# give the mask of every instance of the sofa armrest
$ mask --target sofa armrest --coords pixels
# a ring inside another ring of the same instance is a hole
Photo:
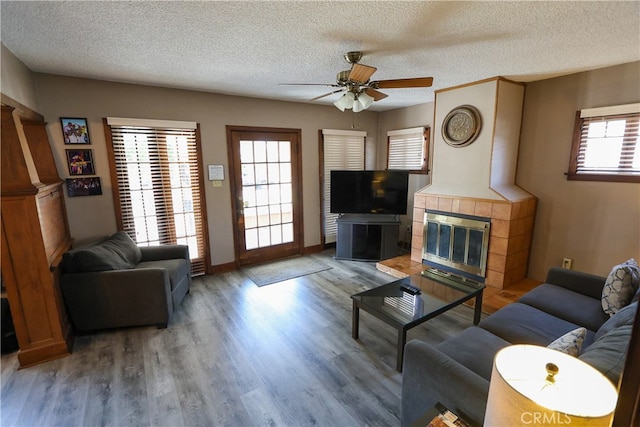
[[[162,260],[169,259],[190,259],[189,254],[189,247],[186,245],[162,245],[156,246],[140,247],[142,255],[141,262]]]
[[[419,418],[429,409],[438,402],[444,405],[467,421],[482,426],[489,389],[489,382],[464,366],[460,364],[436,348],[424,342],[417,340],[413,340],[406,344],[404,354],[402,381],[402,404],[401,425],[405,427],[409,426]]]
[[[577,292],[596,299],[601,299],[603,287],[607,278],[587,273],[556,267],[552,267],[548,272],[546,282],[552,284]]]
[[[60,279],[61,289],[68,311],[76,329],[83,331],[139,325],[154,325],[166,326],[173,311],[169,274],[164,268],[146,268],[140,269],[116,270],[97,272],[63,274]]]

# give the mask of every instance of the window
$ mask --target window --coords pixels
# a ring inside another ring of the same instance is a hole
[[[200,185],[202,178],[199,144],[199,131],[196,123],[116,118],[107,118],[106,128],[111,167],[118,228],[129,233],[139,246],[151,246],[165,244],[183,244],[189,246],[193,275],[206,273],[205,261],[207,255],[205,234],[206,230],[203,219],[204,201]]]
[[[364,170],[365,162],[365,144],[366,132],[362,131],[334,130],[322,129],[322,149],[321,168],[324,177],[323,184],[322,204],[323,208],[323,225],[325,244],[336,242],[337,228],[336,221],[338,214],[330,213],[330,170]]]
[[[640,119],[640,104],[625,105],[582,110],[577,113],[569,168],[567,175],[569,180],[614,181],[621,182],[640,182],[640,141],[638,132]]]
[[[414,173],[428,173],[428,142],[430,138],[430,128],[418,127],[409,129],[395,130],[387,132],[388,143],[387,148],[387,169],[408,170]]]

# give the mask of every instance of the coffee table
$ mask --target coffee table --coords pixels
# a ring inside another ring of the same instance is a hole
[[[352,318],[352,339],[358,339],[359,333],[359,310],[361,309],[375,316],[398,330],[396,369],[401,372],[402,368],[404,348],[408,330],[475,297],[474,317],[473,321],[477,326],[481,317],[482,298],[485,285],[474,281],[467,280],[446,274],[433,269],[429,269],[422,272],[351,296],[353,305]],[[420,289],[420,294],[413,295],[403,290],[400,286],[408,284]]]

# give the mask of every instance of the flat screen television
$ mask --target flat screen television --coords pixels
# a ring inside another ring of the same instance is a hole
[[[359,171],[349,170],[331,170],[330,175],[330,212],[342,214],[384,214],[403,215],[407,214],[408,178],[409,174],[407,171],[387,170],[374,171],[370,170]]]

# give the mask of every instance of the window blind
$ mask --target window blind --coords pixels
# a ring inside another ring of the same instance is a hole
[[[365,162],[365,144],[366,132],[362,131],[334,130],[322,129],[323,147],[323,207],[325,243],[332,243],[336,241],[337,229],[336,221],[338,214],[330,213],[330,170],[364,170]]]
[[[579,145],[575,154],[575,174],[610,175],[621,175],[640,176],[640,150],[639,135],[640,113],[633,113],[593,116],[583,116],[579,133]]]
[[[388,142],[388,153],[387,168],[393,170],[423,170],[426,164],[425,147],[425,127],[417,127],[408,129],[396,130],[387,132]]]
[[[200,189],[201,175],[201,166],[197,126],[187,125],[183,122],[149,121],[134,119],[111,119],[107,119],[111,136],[111,154],[112,169],[115,173],[116,202],[119,213],[119,227],[130,234],[137,244],[144,246],[167,244],[183,244],[189,246],[193,275],[204,274],[206,252],[202,211],[204,202]]]

